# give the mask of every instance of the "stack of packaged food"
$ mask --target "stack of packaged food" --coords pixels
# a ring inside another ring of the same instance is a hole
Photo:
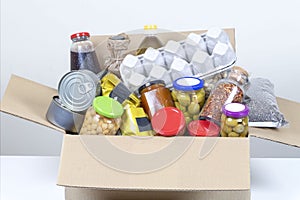
[[[145,35],[137,50],[130,54],[126,53],[130,42],[130,37],[124,33],[110,37],[107,42],[107,48],[110,54],[103,66],[100,66],[93,44],[90,40],[90,34],[86,32],[78,33],[71,35],[72,42],[71,49],[71,71],[64,75],[59,82],[58,89],[59,96],[55,96],[47,112],[47,120],[70,133],[86,135],[126,135],[149,136],[157,135],[164,136],[189,135],[198,136],[248,137],[248,120],[249,109],[245,102],[246,92],[249,87],[249,73],[244,69],[233,65],[236,60],[236,55],[230,43],[228,35],[222,29],[214,28],[203,34],[190,33],[184,40],[180,41],[169,40],[166,44],[162,43],[157,34],[157,26],[144,26]]]

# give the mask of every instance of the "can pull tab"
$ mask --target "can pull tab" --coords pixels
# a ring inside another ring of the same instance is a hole
[[[93,84],[89,82],[84,83],[80,84],[78,89],[80,94],[85,94],[89,92],[93,89]]]

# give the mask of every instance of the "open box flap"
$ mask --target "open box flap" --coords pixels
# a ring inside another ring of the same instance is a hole
[[[251,127],[249,131],[250,135],[253,136],[260,138],[269,140],[286,144],[293,146],[300,147],[300,124],[298,120],[300,119],[300,103],[295,102],[281,98],[277,98],[277,100],[279,107],[280,111],[282,112],[289,123],[290,124],[286,127],[278,128],[279,129],[273,128],[253,128]]]
[[[237,142],[236,138],[221,138],[217,137],[213,138],[195,137],[141,137],[100,136],[84,135],[85,136],[71,135],[65,135],[62,149],[60,166],[58,180],[58,185],[70,187],[98,188],[103,190],[114,188],[117,190],[162,190],[189,191],[212,190],[249,190],[250,186],[249,145],[249,138],[242,138]],[[185,150],[180,150],[183,146]],[[173,152],[178,150],[178,154]]]
[[[53,125],[47,121],[46,116],[47,111],[53,96],[57,95],[57,91],[54,89],[15,75],[12,75],[9,82],[1,103],[1,111],[24,119],[34,122],[53,129],[57,130],[61,132],[65,132],[63,130]]]

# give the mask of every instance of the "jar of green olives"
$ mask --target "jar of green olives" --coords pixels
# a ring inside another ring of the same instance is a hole
[[[222,137],[247,137],[248,135],[248,119],[249,109],[247,106],[240,103],[230,103],[228,104],[227,104],[222,107],[221,126],[221,130],[220,132]]]
[[[174,90],[172,92],[172,96],[175,103],[175,106],[183,112],[186,122],[187,126],[191,121],[196,120],[198,120],[199,114],[205,100],[204,82],[203,80],[195,77],[183,77],[175,80],[173,83]]]

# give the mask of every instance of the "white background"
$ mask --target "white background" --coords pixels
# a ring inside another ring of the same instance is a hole
[[[161,0],[142,1],[133,0],[123,1],[109,0],[105,1],[89,0],[84,1],[80,0],[65,1],[51,0],[46,1],[36,0],[1,0],[1,99],[11,74],[16,74],[55,88],[61,76],[69,70],[69,49],[71,42],[69,38],[70,34],[80,31],[88,31],[92,34],[115,34],[142,28],[146,24],[156,24],[161,28],[176,31],[202,29],[213,27],[227,28],[234,27],[236,31],[237,64],[245,68],[250,72],[252,77],[264,77],[270,79],[275,85],[275,92],[277,96],[300,102],[300,57],[300,16],[299,12],[300,2],[295,0],[275,1],[264,1],[254,0],[246,2],[229,0],[225,1],[218,1],[208,0],[204,1],[190,0],[181,1]],[[1,154],[59,155],[62,139],[62,135],[47,128],[1,113]],[[261,157],[268,156],[299,156],[299,149],[256,139],[251,140],[251,155]]]

